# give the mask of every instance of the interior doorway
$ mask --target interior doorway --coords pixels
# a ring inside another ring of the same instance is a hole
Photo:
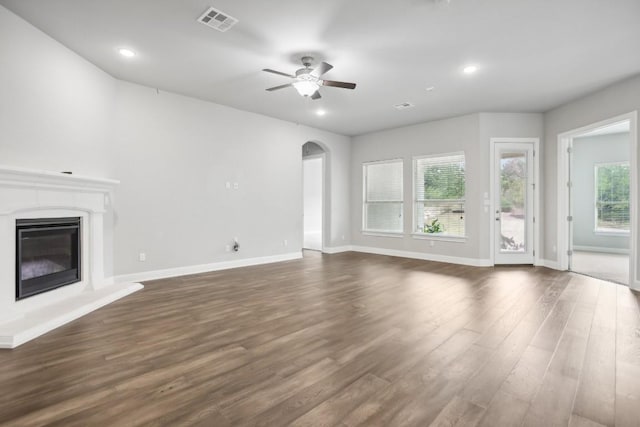
[[[569,203],[572,208],[570,226],[569,270],[595,277],[628,285],[629,281],[629,254],[631,225],[630,220],[630,122],[626,120],[574,136],[571,141],[569,155],[569,170],[570,174]]]
[[[325,153],[323,148],[314,142],[307,142],[303,147],[303,248],[318,251],[323,251],[324,205],[324,187]]]
[[[560,220],[558,224],[558,243],[560,268],[605,280],[627,285],[633,284],[635,276],[634,244],[636,233],[635,195],[636,165],[635,114],[629,114],[594,124],[559,135],[559,187],[558,191]]]

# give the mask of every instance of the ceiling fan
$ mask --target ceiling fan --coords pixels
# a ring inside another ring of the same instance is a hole
[[[319,78],[334,67],[326,62],[323,62],[315,68],[310,68],[313,62],[313,58],[309,56],[301,57],[301,61],[304,67],[296,71],[294,75],[270,69],[263,69],[263,71],[287,77],[295,80],[290,83],[265,89],[268,91],[273,91],[290,87],[294,87],[301,96],[310,97],[314,100],[321,98],[319,91],[320,86],[328,86],[349,89],[355,89],[357,84],[337,81],[325,80]]]

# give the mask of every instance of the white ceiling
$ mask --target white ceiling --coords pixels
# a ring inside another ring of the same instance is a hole
[[[541,112],[626,77],[640,73],[640,0],[327,0],[321,1],[295,0],[0,0],[0,3],[117,78],[150,86],[348,135],[353,135],[477,111]],[[325,78],[358,83],[355,91],[326,87],[321,89],[323,99],[315,101],[300,97],[292,88],[269,93],[263,89],[288,82],[286,78],[261,72],[262,67],[291,72],[299,68],[298,57],[309,53],[335,66]],[[195,21],[211,5],[239,19],[240,23],[224,34]],[[128,60],[118,55],[116,49],[125,45],[139,54]],[[469,62],[479,65],[479,71],[471,77],[460,71]],[[408,100],[416,107],[398,112],[391,106]],[[320,107],[328,112],[321,118],[314,113]],[[424,88],[436,86],[430,93]]]

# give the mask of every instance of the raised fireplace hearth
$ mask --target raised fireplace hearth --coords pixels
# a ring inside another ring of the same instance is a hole
[[[105,249],[110,252],[112,248],[104,244],[113,241],[112,226],[104,227],[105,217],[113,215],[111,201],[117,180],[0,166],[0,348],[13,348],[142,288],[139,283],[114,283],[113,279],[105,276]]]
[[[70,218],[55,218],[21,219],[16,220],[16,301],[25,298],[81,281],[81,217],[72,217]]]

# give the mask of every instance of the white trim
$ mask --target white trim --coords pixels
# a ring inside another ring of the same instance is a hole
[[[277,255],[249,258],[206,264],[196,265],[167,269],[150,271],[120,275],[115,277],[115,282],[141,282],[187,275],[203,273],[223,270],[243,267],[274,263],[298,259],[302,258],[302,251]]]
[[[627,239],[630,235],[630,231],[626,230],[613,231],[615,230],[613,229],[608,230],[610,231],[603,231],[608,229],[596,229],[592,231],[594,235],[602,236],[615,237],[627,237]]]
[[[366,208],[368,203],[398,203],[401,205],[402,223],[402,231],[398,231],[397,233],[403,233],[405,220],[404,215],[404,211],[405,205],[404,200],[405,196],[404,189],[404,158],[396,158],[394,159],[365,162],[362,163],[362,198],[361,207],[362,211],[361,224],[363,231],[367,224],[367,210]],[[367,166],[383,164],[391,164],[394,163],[399,163],[401,167],[401,178],[400,182],[402,195],[401,199],[396,201],[372,202],[367,202],[367,187],[368,183]],[[372,230],[366,232],[379,233],[391,233],[391,232]]]
[[[495,185],[495,143],[526,143],[533,144],[533,177],[535,188],[533,192],[534,196],[534,208],[533,241],[533,265],[539,265],[543,261],[540,255],[541,246],[542,232],[540,225],[541,219],[541,201],[540,160],[541,156],[540,149],[540,138],[504,137],[491,137],[489,141],[490,147],[490,175],[489,198],[490,202],[489,223],[490,232],[489,241],[489,252],[491,265],[495,265],[495,213],[496,208]]]
[[[640,290],[640,283],[637,279],[638,275],[636,259],[638,242],[638,199],[637,194],[638,182],[638,161],[637,157],[638,149],[638,126],[637,121],[638,117],[637,110],[558,134],[557,143],[557,206],[558,210],[557,223],[557,233],[558,263],[561,270],[567,270],[569,266],[567,251],[572,243],[569,234],[570,228],[567,221],[570,210],[567,183],[569,179],[568,163],[570,158],[566,149],[571,146],[573,138],[580,136],[586,132],[605,127],[618,122],[630,121],[630,215],[631,219],[630,254],[629,282],[632,289]]]
[[[362,162],[362,166],[369,165],[382,164],[400,162],[404,163],[404,158],[394,158],[390,159],[382,160],[366,161]]]
[[[402,232],[394,232],[388,231],[390,232],[380,231],[371,231],[363,230],[361,231],[362,235],[378,237],[400,238],[404,238],[404,233]]]
[[[628,255],[630,250],[623,248],[619,248],[597,247],[593,246],[573,245],[573,249],[578,251],[593,252],[597,252],[613,254],[623,254]]]
[[[433,158],[446,157],[450,157],[461,156],[459,155],[465,156],[465,152],[466,151],[462,150],[461,151],[451,152],[441,153],[437,153],[425,155],[417,155],[412,157],[413,161],[421,159]]]
[[[367,253],[415,259],[464,265],[480,267],[487,267],[492,266],[490,259],[479,259],[459,257],[435,254],[400,250],[389,249],[360,246],[355,245],[351,249],[356,252]]]
[[[562,270],[559,265],[557,261],[550,260],[539,258],[536,263],[535,265],[544,267],[556,270]]]
[[[461,199],[446,199],[452,202],[461,200],[464,211],[464,229],[466,234],[467,228],[467,209],[466,178],[467,174],[466,167],[466,153],[463,151],[458,151],[456,152],[442,153],[426,155],[413,156],[412,161],[412,173],[411,177],[412,181],[411,206],[412,212],[411,219],[412,217],[412,235],[427,234],[415,232],[417,231],[417,225],[416,204],[421,202],[426,203],[430,199],[418,200],[416,196],[416,183],[417,179],[416,175],[417,169],[417,161],[424,159],[434,159],[438,158],[462,156],[464,165],[464,176],[465,180],[464,197]],[[460,237],[466,240],[466,236],[458,236],[452,235],[451,237]]]
[[[349,252],[353,250],[353,249],[351,245],[344,245],[346,246],[330,247],[326,247],[323,249],[323,253],[328,254],[336,254],[340,253]]]
[[[76,191],[81,190],[87,192],[108,192],[120,183],[120,181],[112,179],[92,177],[40,170],[22,168],[0,165],[0,183],[15,186],[25,185],[31,188],[54,188],[60,190],[65,190]]]
[[[458,236],[454,235],[421,233],[416,232],[411,235],[412,239],[425,240],[433,240],[449,242],[464,243],[467,241],[467,236]]]

